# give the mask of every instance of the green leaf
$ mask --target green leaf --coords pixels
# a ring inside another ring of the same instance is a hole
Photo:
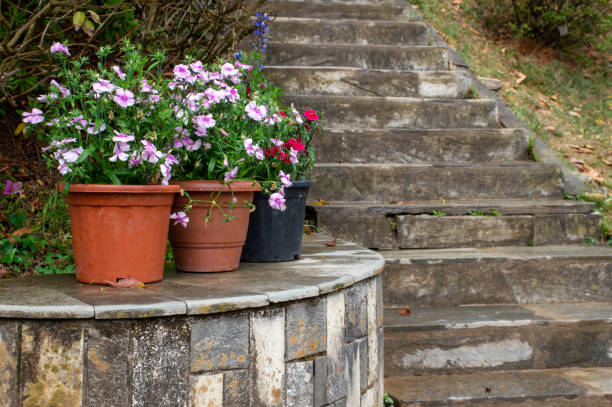
[[[216,164],[216,161],[214,157],[211,157],[211,159],[209,161],[207,169],[207,172],[209,176],[212,175],[214,169]]]
[[[73,24],[76,31],[80,30],[79,29],[83,24],[85,20],[85,13],[79,11],[73,14]]]
[[[107,174],[109,178],[112,182],[113,184],[117,185],[121,185],[121,182],[117,176],[113,173],[109,173]]]
[[[94,144],[92,144],[84,150],[78,158],[75,163],[78,164],[82,162],[89,157],[94,150],[96,149],[96,145]]]

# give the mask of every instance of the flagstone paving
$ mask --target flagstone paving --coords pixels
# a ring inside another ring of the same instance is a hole
[[[288,94],[287,100],[298,106],[321,110],[327,135],[316,142],[318,151],[309,203],[320,228],[332,235],[381,251],[388,265],[383,273],[385,307],[384,332],[385,387],[403,406],[500,405],[608,406],[612,404],[612,249],[583,245],[599,238],[601,217],[590,203],[563,200],[564,193],[586,187],[556,161],[538,162],[530,161],[530,132],[466,69],[466,64],[452,51],[405,0],[288,1],[270,0],[266,7],[279,18],[271,24],[267,72]]]

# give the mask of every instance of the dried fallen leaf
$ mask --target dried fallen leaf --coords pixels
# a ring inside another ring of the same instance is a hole
[[[602,158],[601,161],[605,164],[609,166],[612,166],[612,162],[609,161],[604,158]]]
[[[12,231],[12,236],[16,236],[17,237],[21,236],[25,234],[30,234],[32,233],[32,229],[27,227],[23,227],[25,228],[21,228],[13,232]]]
[[[0,266],[0,279],[6,276],[7,274],[8,276],[8,270],[5,268]]]
[[[145,285],[144,283],[138,280],[130,278],[123,278],[115,282],[104,280],[104,282],[115,288],[127,288],[140,287],[144,287]]]
[[[335,237],[333,241],[324,242],[324,246],[325,245],[329,247],[333,247],[337,246],[337,240]]]
[[[326,205],[330,203],[329,201],[326,201],[320,198],[318,198],[316,202],[313,204],[316,206],[322,206]]]
[[[577,118],[581,118],[581,115],[577,112],[573,111],[569,111],[569,115]]]
[[[398,314],[408,316],[406,315],[411,315],[411,310],[409,306],[407,306],[397,311]]]
[[[548,126],[544,129],[547,131],[554,132],[556,129],[556,127],[552,126]]]
[[[516,71],[519,77],[520,78],[516,80],[516,84],[519,85],[523,82],[524,82],[527,77],[526,75],[519,71]]]

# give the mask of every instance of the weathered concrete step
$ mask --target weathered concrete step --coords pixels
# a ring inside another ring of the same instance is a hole
[[[612,302],[583,302],[573,303],[446,307],[434,308],[411,308],[409,316],[397,313],[403,308],[386,308],[384,312],[384,363],[386,376],[398,376],[465,373],[487,370],[528,369],[610,366],[612,362]]]
[[[359,4],[346,2],[328,2],[307,0],[305,1],[290,1],[268,0],[264,5],[263,10],[271,15],[279,17],[316,18],[339,19],[393,20],[400,20],[422,19],[415,9],[406,3],[393,5],[394,4],[375,4],[379,2],[364,2]]]
[[[496,102],[488,99],[474,100],[461,100],[427,99],[395,97],[335,96],[287,96],[286,100],[298,106],[317,110],[323,113],[324,123],[326,127],[336,130],[350,130],[358,128],[391,128],[424,129],[472,128],[499,128],[498,119],[498,111]]]
[[[453,201],[443,202],[387,202],[383,203],[363,202],[334,202],[317,206],[318,192],[310,193],[311,205],[316,214],[317,224],[333,236],[358,243],[366,247],[384,250],[403,248],[443,248],[506,245],[541,245],[583,243],[586,239],[599,239],[601,215],[593,211],[593,204],[564,200],[542,199]],[[477,211],[491,215],[494,211],[504,216],[480,216]],[[431,216],[435,211],[446,216]]]
[[[571,302],[612,300],[612,248],[572,245],[531,247],[518,246],[510,247],[386,251],[382,253],[386,260],[383,283],[385,306],[414,306],[425,307],[479,304],[493,304]]]
[[[487,372],[469,374],[442,376],[404,377],[389,377],[385,379],[384,390],[400,401],[402,407],[466,406],[483,407],[497,406],[522,407],[540,406],[557,407],[609,407],[612,403],[612,368],[569,368],[557,369]]]
[[[294,43],[323,44],[348,44],[371,45],[414,45],[431,46],[435,44],[428,26],[423,22],[397,21],[363,20],[336,20],[313,18],[277,17],[270,25],[270,40]]]
[[[360,45],[334,44],[306,44],[269,41],[266,62],[269,65],[353,67],[367,69],[386,69],[420,71],[442,71],[450,69],[450,62],[448,50],[443,47],[415,46]]]
[[[365,130],[326,131],[325,137],[316,139],[314,143],[316,148],[318,162],[381,163],[390,162],[407,164],[433,162],[450,162],[459,163],[505,161],[529,161],[528,146],[530,137],[524,129],[446,129],[424,130],[384,129],[363,129]]]
[[[317,67],[301,66],[265,66],[265,72],[268,77],[286,90],[288,94],[299,95],[328,95],[361,96],[412,97],[437,98],[464,98],[470,89],[472,79],[463,71],[423,71],[417,72],[386,70],[367,70],[358,68]]]
[[[321,198],[327,201],[366,201],[387,203],[391,201],[432,200],[449,199],[491,199],[560,197],[563,192],[561,174],[557,165],[525,162],[505,162],[503,163],[473,164],[355,164],[351,163],[337,164],[319,163],[315,165],[313,172],[314,185],[309,194],[313,199]]]

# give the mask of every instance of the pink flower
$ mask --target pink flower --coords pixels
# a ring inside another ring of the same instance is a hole
[[[58,88],[59,89],[62,96],[62,97],[66,97],[71,95],[70,90],[66,88],[61,85],[56,81],[55,80],[51,80],[50,84]]]
[[[183,64],[179,64],[174,67],[173,72],[176,79],[185,79],[191,76],[191,71],[190,73],[189,67]]]
[[[147,93],[152,91],[152,89],[151,85],[149,85],[147,80],[146,79],[142,79],[144,80],[141,80],[141,92],[143,93]]]
[[[285,174],[281,169],[280,174],[280,179],[281,183],[284,187],[288,187],[292,186],[292,182],[290,181],[291,175],[289,174]]]
[[[199,130],[204,130],[204,131],[209,128],[211,128],[215,126],[216,122],[213,118],[213,114],[210,114],[206,115],[199,115],[193,116],[193,118],[198,129]]]
[[[171,213],[170,219],[174,221],[174,225],[180,224],[184,227],[188,227],[187,226],[189,222],[189,218],[184,211],[180,211],[172,214]]]
[[[92,84],[92,88],[95,92],[99,94],[104,93],[111,92],[115,89],[115,85],[110,82],[110,81],[102,79],[99,80],[99,81]]]
[[[264,119],[266,117],[267,113],[267,108],[264,106],[258,106],[255,101],[251,101],[245,108],[247,115],[251,118],[256,121],[260,121]]]
[[[23,112],[22,115],[25,118],[21,120],[25,123],[29,123],[34,124],[40,123],[44,120],[43,113],[40,109],[34,108],[33,107],[32,112]]]
[[[61,175],[65,175],[73,171],[70,169],[65,161],[60,159],[59,161],[58,159],[59,164],[58,169]]]
[[[236,63],[234,63],[236,67],[244,69],[248,71],[252,70],[253,68],[252,66],[243,64],[241,62],[237,61],[234,62]]]
[[[108,161],[115,162],[116,162],[118,158],[120,161],[127,161],[129,157],[128,152],[130,148],[129,144],[124,142],[119,142],[115,143],[113,151],[114,155],[108,159],[110,160]]]
[[[23,183],[21,182],[13,182],[12,180],[8,179],[6,182],[5,188],[3,192],[4,195],[17,194],[23,192]]]
[[[226,63],[221,66],[221,74],[222,78],[225,78],[230,77],[235,75],[239,72],[238,71],[233,65],[229,63]]]
[[[298,124],[302,124],[303,122],[303,121],[298,111],[297,111],[294,107],[292,111],[295,116],[295,119]]]
[[[298,164],[299,162],[298,158],[297,157],[297,152],[292,148],[290,148],[290,152],[289,157],[290,162],[294,164]]]
[[[120,68],[119,67],[115,65],[116,66],[112,66],[113,71],[118,75],[120,79],[125,80],[126,78],[126,74],[122,72]]]
[[[61,43],[57,42],[51,45],[50,52],[52,53],[56,53],[60,52],[66,54],[66,55],[71,56],[67,46]]]
[[[66,162],[71,163],[76,162],[81,153],[83,152],[83,148],[79,147],[74,149],[67,151],[62,154],[62,157]]]
[[[201,72],[203,68],[203,64],[201,61],[197,60],[189,65],[189,66],[194,73],[199,73]]]
[[[240,96],[238,92],[235,88],[229,88],[227,92],[227,99],[232,102],[238,101],[240,98]]]
[[[104,131],[106,128],[106,124],[103,122],[98,129],[97,131],[96,128],[96,124],[94,123],[90,123],[90,127],[87,128],[87,133],[94,135]]]
[[[250,138],[248,138],[244,140],[243,144],[248,156],[252,156],[255,154],[255,150],[253,146],[252,139]]]
[[[141,142],[145,147],[144,151],[142,153],[142,159],[150,162],[151,163],[157,163],[162,156],[162,153],[156,149],[155,145],[145,140],[141,140]]]
[[[112,138],[112,141],[119,142],[128,143],[135,140],[135,139],[134,135],[128,134],[124,134],[114,130],[114,133],[117,135]]]
[[[319,119],[319,115],[317,115],[315,111],[311,109],[304,111],[304,115],[308,120],[313,121],[314,121]]]
[[[265,158],[263,150],[258,146],[257,145],[253,148],[255,148],[255,156],[258,160],[262,160]]]
[[[274,145],[278,147],[282,147],[284,143],[283,141],[278,139],[273,138],[269,138],[270,142],[274,144]]]
[[[268,202],[271,208],[281,211],[285,211],[286,207],[285,203],[286,201],[283,193],[278,192],[270,195],[269,200]]]
[[[113,100],[122,107],[126,108],[135,104],[134,94],[130,91],[122,88],[118,88],[115,93]]]
[[[238,165],[231,170],[225,173],[224,180],[226,182],[231,180],[235,178],[237,174],[238,170]]]
[[[165,159],[164,163],[160,166],[160,171],[163,177],[161,181],[162,186],[163,185],[168,185],[168,181],[170,180],[171,176],[171,169],[172,165],[177,164],[178,162],[175,157],[171,154],[168,154]]]

